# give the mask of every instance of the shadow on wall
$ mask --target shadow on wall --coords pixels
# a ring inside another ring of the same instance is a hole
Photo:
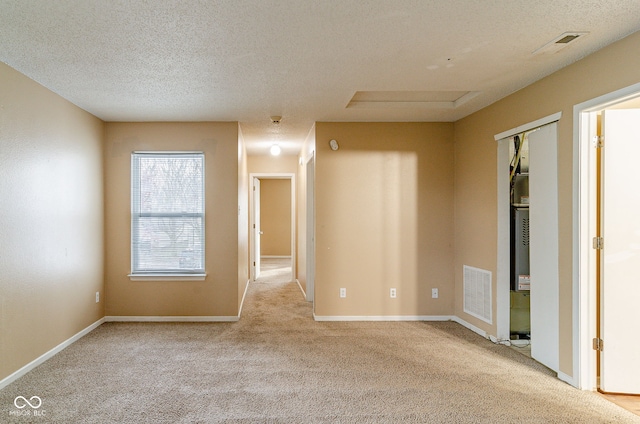
[[[354,124],[326,124],[339,129],[326,132],[336,138],[341,126],[363,130],[358,134],[345,134],[339,137],[340,149],[334,152],[320,142],[318,146],[316,211],[317,219],[317,315],[360,315],[365,316],[414,315],[451,315],[453,311],[453,161],[451,132],[447,124],[369,124],[367,128]],[[373,132],[371,126],[395,130],[393,135]],[[347,298],[339,299],[339,288],[347,288]],[[431,299],[432,288],[439,288],[439,299]],[[396,299],[389,296],[392,288],[396,289]],[[421,131],[434,133],[431,137]],[[318,133],[325,133],[320,125]]]

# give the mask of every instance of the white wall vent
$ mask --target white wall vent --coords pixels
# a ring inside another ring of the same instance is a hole
[[[463,302],[464,312],[469,314],[492,325],[492,272],[464,265],[463,286],[463,292],[464,298]]]

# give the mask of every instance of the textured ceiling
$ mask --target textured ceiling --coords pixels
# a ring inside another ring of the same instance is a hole
[[[263,154],[274,141],[282,145],[285,153],[296,154],[315,121],[455,121],[625,36],[640,29],[640,0],[493,0],[325,0],[220,0],[216,1],[118,0],[0,0],[0,60],[105,121],[239,121],[251,154]],[[566,31],[589,32],[555,54],[531,54]],[[389,104],[347,106],[357,92],[369,92],[369,98],[385,100]],[[455,102],[446,93],[450,90],[454,96],[470,92],[465,101]],[[440,104],[427,104],[423,94],[431,92]],[[281,124],[270,123],[273,115],[282,115]],[[395,93],[389,101],[375,92]]]

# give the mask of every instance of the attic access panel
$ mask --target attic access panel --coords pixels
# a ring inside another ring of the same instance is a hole
[[[467,102],[477,96],[480,93],[476,91],[357,91],[349,102],[346,107],[351,108],[375,109],[386,108],[427,108],[454,109]]]

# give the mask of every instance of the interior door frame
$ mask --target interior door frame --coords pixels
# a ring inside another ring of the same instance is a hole
[[[498,145],[497,160],[497,223],[497,262],[496,285],[496,316],[497,338],[499,342],[508,342],[510,337],[510,220],[509,175],[509,148],[507,138],[559,121],[563,112],[559,112],[528,123],[527,123],[495,135],[494,138]]]
[[[253,220],[249,230],[252,237],[250,245],[252,249],[253,255],[250,262],[251,268],[250,270],[251,280],[255,281],[259,278],[261,271],[261,254],[262,248],[261,237],[262,231],[260,230],[261,226],[261,182],[259,178],[251,178],[251,188],[250,192],[253,198],[251,212],[253,215]]]
[[[310,302],[314,302],[315,286],[315,154],[312,153],[306,163],[306,253],[306,300]]]
[[[292,280],[297,275],[296,264],[296,231],[296,223],[295,214],[296,208],[295,173],[250,173],[249,176],[250,185],[249,190],[249,208],[250,216],[249,220],[250,246],[250,260],[249,264],[250,268],[250,275],[251,281],[255,281],[253,263],[256,257],[255,245],[255,236],[253,228],[255,222],[254,211],[254,197],[253,184],[254,178],[262,179],[287,179],[290,181],[291,201],[291,256]]]
[[[640,97],[640,83],[638,83],[575,105],[573,109],[573,158],[573,216],[575,217],[573,225],[573,342],[573,373],[575,381],[573,385],[584,390],[596,390],[598,385],[596,373],[597,359],[596,351],[592,347],[592,340],[596,335],[597,306],[596,279],[596,252],[592,247],[592,239],[596,233],[596,164],[596,156],[593,141],[597,133],[597,114],[602,110],[632,99]]]

